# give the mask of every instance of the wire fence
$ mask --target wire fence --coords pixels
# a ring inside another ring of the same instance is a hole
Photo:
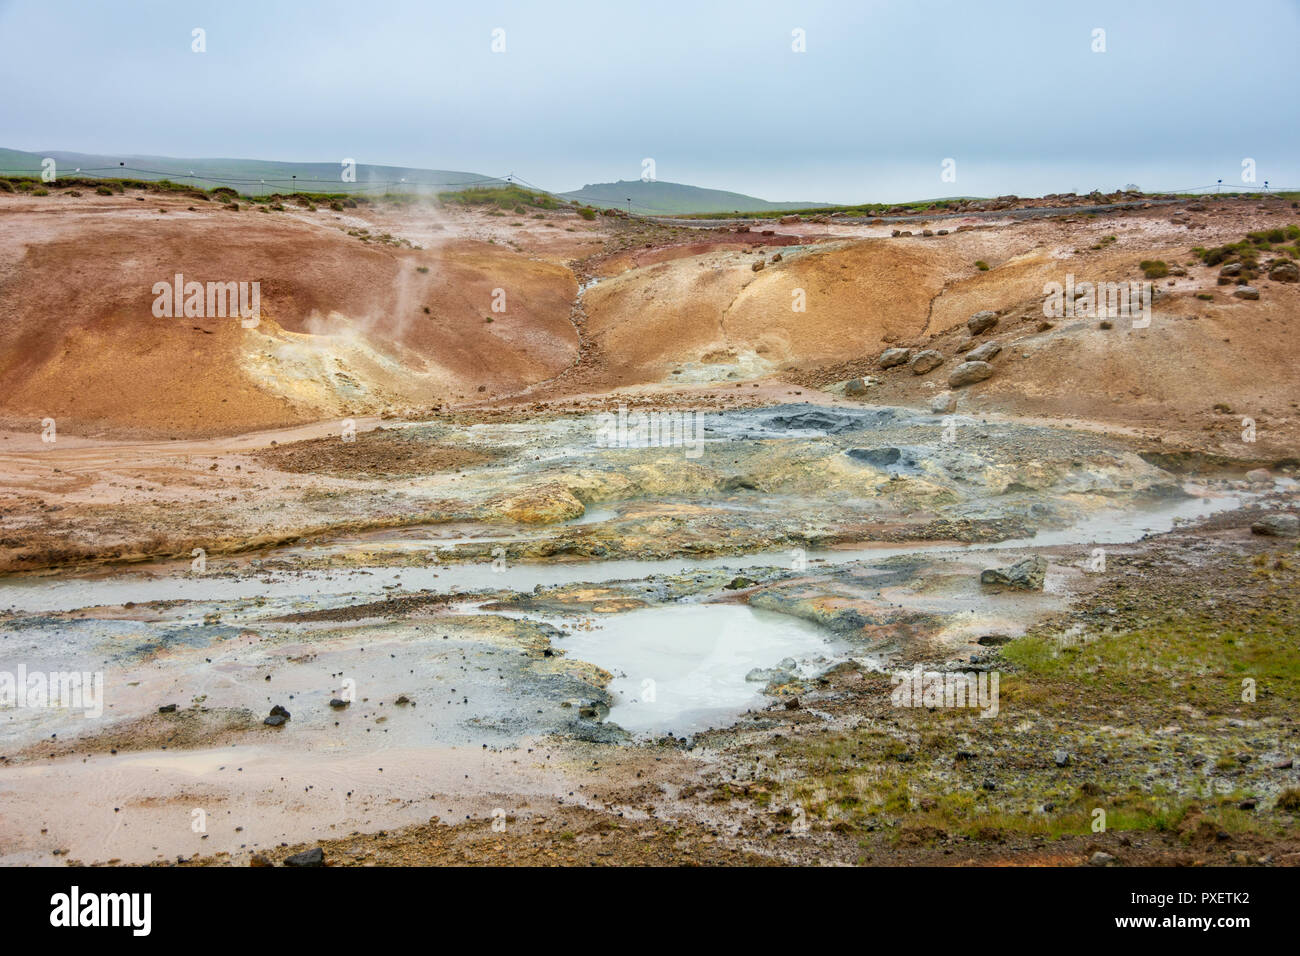
[[[1154,194],[1214,194],[1218,193],[1231,194],[1245,193],[1254,194],[1290,193],[1300,191],[1300,187],[1273,186],[1267,183],[1260,185],[1243,184],[1239,185],[1229,184],[1220,181],[1210,185],[1184,188],[1144,191]]]

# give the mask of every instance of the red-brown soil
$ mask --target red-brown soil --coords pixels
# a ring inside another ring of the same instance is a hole
[[[1293,454],[1300,438],[1295,383],[1300,285],[1258,279],[1259,301],[1238,300],[1189,249],[1238,240],[1249,230],[1295,223],[1300,214],[1283,200],[1227,200],[993,223],[967,218],[911,223],[912,237],[889,238],[889,225],[759,223],[746,232],[547,211],[541,219],[415,204],[331,211],[231,209],[192,198],[113,196],[0,197],[0,422],[25,432],[54,417],[62,434],[172,438],[217,436],[356,415],[421,415],[433,408],[576,399],[580,405],[619,389],[732,391],[737,383],[824,385],[866,373],[883,379],[864,401],[921,405],[942,389],[964,350],[993,338],[1002,345],[992,378],[962,390],[962,410],[1097,422],[1116,429],[1140,429],[1243,457]],[[1162,281],[1151,328],[1064,319],[1041,331],[1043,288],[1047,282],[1140,280],[1143,259],[1162,259],[1188,272]],[[262,321],[254,330],[232,319],[154,319],[152,285],[180,272],[193,279],[261,282]],[[927,375],[875,368],[879,351],[891,344],[938,348],[946,362]],[[998,327],[970,342],[964,320],[984,308],[1000,312]],[[1242,417],[1256,421],[1257,445],[1241,447]],[[506,312],[491,311],[496,289],[504,292]],[[579,297],[579,280],[602,280]],[[923,237],[926,226],[951,232]]]

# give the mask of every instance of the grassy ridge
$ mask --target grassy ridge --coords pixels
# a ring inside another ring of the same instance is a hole
[[[668,182],[635,180],[585,185],[580,190],[559,194],[559,198],[578,201],[600,208],[630,209],[635,214],[672,216],[723,212],[729,215],[736,213],[779,213],[813,205],[807,202],[771,202],[739,193]]]
[[[65,173],[86,178],[124,178],[146,181],[166,180],[208,190],[227,185],[246,195],[272,192],[358,195],[362,193],[416,191],[418,183],[434,190],[483,184],[504,184],[502,180],[474,172],[356,164],[356,183],[342,182],[342,163],[299,163],[244,159],[184,159],[148,156],[114,156],[56,151],[45,154],[0,148],[0,175],[38,175],[45,155],[55,160],[61,178]]]

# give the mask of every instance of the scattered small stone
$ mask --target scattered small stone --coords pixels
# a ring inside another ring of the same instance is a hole
[[[1119,861],[1114,855],[1101,851],[1096,851],[1089,859],[1089,865],[1093,866],[1104,867],[1118,865]]]

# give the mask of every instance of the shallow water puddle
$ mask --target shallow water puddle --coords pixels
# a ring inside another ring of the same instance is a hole
[[[275,572],[262,570],[241,574],[218,571],[199,576],[169,569],[161,573],[130,571],[82,577],[39,575],[16,576],[0,579],[0,609],[57,612],[97,606],[169,600],[212,602],[258,599],[311,599],[323,607],[346,603],[341,596],[380,596],[398,589],[409,592],[425,589],[435,592],[514,590],[520,592],[557,585],[639,579],[651,576],[721,568],[788,567],[792,554],[787,550],[697,559],[586,561],[543,563],[511,563],[501,572],[491,564],[435,563],[422,567],[385,567]],[[855,561],[877,562],[896,555],[971,550],[996,550],[1069,544],[1113,544],[1137,540],[1145,534],[1166,532],[1177,523],[1240,507],[1248,494],[1237,496],[1194,496],[1148,505],[1094,512],[1067,528],[1041,531],[1033,537],[971,547],[921,542],[807,552],[808,561],[838,564]],[[402,547],[422,547],[417,539],[404,539]],[[431,538],[427,546],[436,549],[442,542]]]
[[[743,605],[695,604],[646,609],[612,616],[597,630],[576,632],[554,641],[570,655],[595,664],[615,674],[609,689],[615,697],[608,719],[636,735],[656,735],[670,732],[680,735],[726,725],[747,709],[766,706],[769,700],[761,694],[766,680],[745,680],[750,670],[771,668],[788,658],[796,661],[798,674],[810,677],[844,649],[826,632],[812,624],[786,615],[756,610]]]

